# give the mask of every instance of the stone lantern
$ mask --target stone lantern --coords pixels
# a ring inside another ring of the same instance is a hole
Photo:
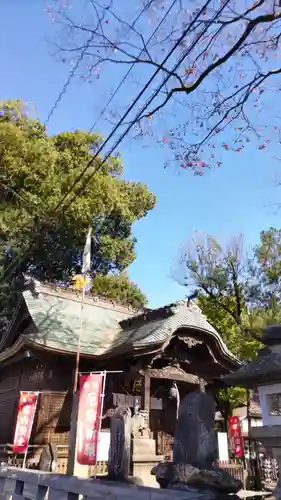
[[[266,328],[261,339],[264,347],[260,349],[256,360],[243,365],[235,372],[223,377],[224,382],[231,386],[235,385],[249,389],[258,389],[263,422],[262,426],[251,428],[251,438],[263,444],[265,448],[271,449],[278,463],[279,471],[281,471],[281,325],[274,325]],[[274,493],[276,499],[281,500],[281,478],[279,478],[278,484]]]

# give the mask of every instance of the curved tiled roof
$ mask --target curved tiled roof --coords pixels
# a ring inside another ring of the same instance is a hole
[[[31,317],[36,328],[28,333],[28,339],[43,346],[50,348],[68,352],[76,352],[81,328],[81,301],[76,295],[58,293],[48,287],[42,287],[38,296],[34,295],[29,289],[22,293]],[[81,353],[99,355],[108,349],[120,328],[118,322],[126,318],[132,314],[127,310],[116,307],[109,308],[108,305],[101,305],[93,300],[88,300],[84,302],[83,311],[83,322],[81,342]]]
[[[192,302],[184,301],[167,306],[157,310],[149,311],[133,316],[133,312],[117,306],[108,307],[90,299],[86,299],[83,309],[83,325],[80,343],[82,355],[97,357],[112,357],[123,354],[136,356],[145,353],[153,353],[164,349],[169,343],[176,332],[184,339],[190,335],[194,337],[199,336],[207,344],[212,343],[217,354],[217,362],[222,362],[233,369],[239,366],[239,361],[230,353],[217,332],[208,322],[198,306]],[[78,339],[81,329],[81,301],[73,295],[60,293],[49,287],[41,286],[39,293],[29,290],[22,293],[32,320],[32,328],[24,332],[21,342],[31,342],[39,347],[71,354],[77,352]]]

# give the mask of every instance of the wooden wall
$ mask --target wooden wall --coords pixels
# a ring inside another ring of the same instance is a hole
[[[62,362],[50,362],[44,363],[31,359],[25,359],[0,371],[0,444],[8,443],[12,442],[15,427],[17,408],[20,392],[25,390],[36,391],[40,392],[32,435],[32,440],[34,444],[41,444],[46,443],[52,438],[59,443],[65,444],[67,439],[67,433],[69,426],[69,417],[71,409],[71,392],[72,370]]]
[[[60,445],[67,445],[71,414],[73,370],[74,360],[57,356],[41,362],[31,358],[21,361],[0,371],[0,444],[12,443],[16,420],[16,412],[20,390],[40,391],[39,399],[31,439],[32,444],[40,445],[50,442]],[[158,453],[165,454],[170,450],[174,432],[176,417],[176,406],[175,401],[169,399],[169,390],[172,384],[170,380],[151,379],[149,401],[151,397],[162,398],[162,409],[155,409],[150,411],[150,427],[157,444]],[[116,407],[116,394],[126,399],[126,405],[133,407],[133,399],[137,396],[143,409],[147,403],[145,376],[132,376],[125,372],[123,373],[108,373],[106,383],[102,425],[102,429],[109,429],[110,421],[107,415],[109,410]],[[188,384],[179,384],[181,397],[194,388]],[[87,363],[82,359],[81,366],[81,371],[90,371]]]
[[[42,362],[29,358],[2,369],[0,375],[0,444],[12,443],[16,421],[17,406],[19,399],[20,391],[27,390],[40,392],[31,439],[32,444],[40,445],[50,442],[65,446],[68,442],[68,434],[70,423],[72,400],[72,391],[74,359],[55,356]],[[133,390],[133,380],[122,373],[114,373],[107,376],[103,414],[106,415],[107,410],[114,408],[113,394],[136,394]],[[90,361],[81,360],[80,371],[88,371],[98,369],[88,362]],[[102,422],[102,428],[110,428],[110,419],[105,417]],[[138,394],[142,401],[142,388]]]
[[[18,400],[18,396],[20,380],[20,365],[12,369],[10,368],[5,370],[5,373],[0,373],[0,444],[11,442],[13,437],[15,421],[15,414]]]

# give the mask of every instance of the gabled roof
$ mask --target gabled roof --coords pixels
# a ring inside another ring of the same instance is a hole
[[[212,355],[215,363],[221,363],[229,369],[234,369],[239,366],[239,362],[229,351],[216,331],[208,322],[198,306],[185,300],[162,308],[133,315],[133,311],[123,308],[97,304],[90,298],[85,301],[83,312],[83,324],[81,342],[81,355],[102,358],[111,358],[122,355],[137,357],[143,354],[148,354],[163,351],[175,335],[189,346],[190,337],[201,337],[201,342],[212,345]],[[32,320],[30,326],[21,336],[17,343],[20,348],[24,344],[32,345],[36,347],[68,354],[76,354],[81,324],[81,301],[74,294],[67,292],[59,292],[49,287],[41,285],[38,293],[31,288],[23,292],[23,297]],[[0,355],[0,361],[9,355],[9,348]]]

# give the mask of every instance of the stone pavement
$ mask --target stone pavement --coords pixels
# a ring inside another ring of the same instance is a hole
[[[239,497],[243,499],[245,498],[258,497],[263,497],[269,500],[270,499],[271,499],[273,495],[271,491],[264,491],[260,492],[248,490],[240,490],[238,494]]]

